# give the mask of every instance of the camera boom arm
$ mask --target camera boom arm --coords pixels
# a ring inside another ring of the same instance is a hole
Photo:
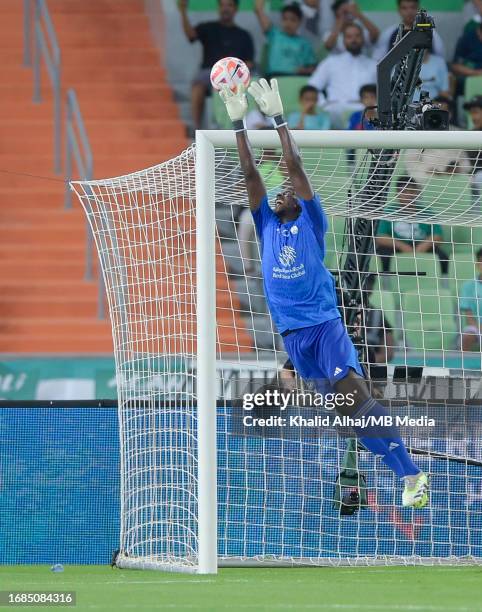
[[[399,29],[397,40],[394,46],[377,65],[377,75],[378,129],[389,129],[400,130],[413,129],[410,124],[410,106],[418,82],[425,49],[431,48],[434,25],[434,21],[423,9],[417,15],[413,28],[403,35],[403,25]],[[363,318],[364,304],[363,290],[369,271],[370,260],[374,252],[374,243],[379,221],[360,217],[356,218],[347,222],[347,253],[340,274],[339,281],[341,300],[347,329],[358,351],[361,363],[367,364],[367,351]],[[370,158],[367,178],[364,188],[356,194],[356,199],[350,197],[350,202],[358,212],[366,205],[373,209],[382,210],[387,200],[390,184],[398,156],[398,150],[369,150]]]
[[[412,101],[419,78],[424,52],[432,46],[434,23],[433,19],[423,9],[417,15],[413,28],[404,35],[402,24],[399,28],[397,40],[394,46],[380,61],[377,65],[377,100],[379,125],[381,129],[388,129],[403,130],[407,128],[408,115],[407,117],[408,106]],[[393,77],[390,75],[395,67]]]

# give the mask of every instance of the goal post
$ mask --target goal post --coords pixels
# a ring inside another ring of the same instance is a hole
[[[418,453],[424,469],[434,474],[433,506],[418,515],[400,508],[400,485],[380,462],[362,451],[359,466],[367,474],[368,502],[354,517],[340,517],[333,500],[337,477],[342,469],[346,440],[332,431],[313,436],[304,431],[289,435],[276,430],[266,435],[241,432],[234,403],[242,391],[270,380],[286,358],[281,341],[267,313],[259,267],[259,247],[247,211],[247,198],[232,131],[197,131],[195,145],[172,160],[126,176],[72,184],[87,215],[95,239],[108,298],[115,352],[121,447],[121,502],[120,567],[215,574],[219,565],[335,565],[481,562],[482,554],[482,511],[476,502],[482,495],[482,456],[477,448],[478,420],[459,410],[464,434],[456,444],[440,435],[428,447],[420,432],[406,443]],[[350,247],[338,221],[361,217],[404,223],[442,224],[452,228],[443,235],[451,254],[447,292],[434,255],[395,256],[391,276],[385,275],[374,253],[369,272],[377,278],[376,300],[390,322],[396,345],[388,367],[419,365],[444,377],[475,381],[470,388],[476,389],[480,379],[480,351],[465,357],[454,343],[462,331],[457,305],[482,232],[482,203],[472,153],[481,151],[478,132],[293,131],[307,170],[333,224],[327,235],[327,266],[337,275]],[[287,181],[278,135],[273,129],[247,132],[271,198]],[[382,150],[393,150],[394,172],[386,202],[364,191],[370,172],[365,160]],[[423,208],[394,208],[396,179],[404,174],[414,175],[423,167],[425,175],[418,177]],[[395,408],[415,418],[421,413],[416,403]],[[455,151],[441,171],[441,160],[447,150]],[[447,426],[448,401],[441,399],[442,412]],[[390,403],[397,395],[388,385],[386,399]],[[458,249],[459,234],[463,234],[464,248]],[[384,289],[381,280],[389,278],[390,288]]]
[[[213,383],[216,379],[216,315],[216,272],[215,249],[215,208],[212,204],[215,200],[215,148],[204,131],[196,135],[196,232],[197,312],[198,321],[203,323],[197,325],[197,398],[198,420],[198,497],[199,519],[198,526],[199,548],[199,573],[217,573],[217,465],[216,440],[216,389]]]

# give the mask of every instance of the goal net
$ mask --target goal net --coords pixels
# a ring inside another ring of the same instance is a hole
[[[339,299],[344,316],[357,309],[353,330],[359,334],[368,366],[378,365],[381,379],[374,390],[393,413],[414,419],[402,432],[420,467],[431,475],[430,506],[421,511],[401,508],[401,483],[379,460],[350,442],[349,432],[321,426],[248,426],[243,417],[261,413],[247,410],[238,400],[270,381],[286,359],[282,342],[267,312],[258,247],[232,132],[198,132],[196,144],[174,159],[137,173],[106,180],[71,183],[88,217],[99,254],[112,325],[117,379],[121,449],[121,524],[119,566],[184,571],[214,572],[219,564],[341,564],[479,562],[482,557],[482,413],[478,403],[481,362],[479,335],[482,267],[475,261],[482,244],[482,180],[478,133],[463,132],[295,132],[306,170],[329,218],[325,262],[340,286]],[[275,131],[249,132],[270,199],[289,182]],[[350,514],[340,513],[339,476],[350,467],[367,479],[359,510]],[[300,416],[311,417],[327,414],[310,408]],[[428,427],[425,418],[433,418],[436,426]],[[356,306],[348,299],[358,295]]]

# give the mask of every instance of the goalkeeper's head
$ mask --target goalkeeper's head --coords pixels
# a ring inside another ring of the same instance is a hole
[[[275,199],[275,207],[274,211],[282,223],[284,223],[295,220],[298,217],[302,210],[301,206],[297,197],[292,189],[288,189],[278,194]]]

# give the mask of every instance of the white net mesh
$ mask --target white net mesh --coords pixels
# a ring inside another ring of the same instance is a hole
[[[482,558],[482,458],[479,423],[480,409],[473,405],[469,414],[463,398],[477,395],[481,367],[479,337],[479,275],[474,256],[482,244],[481,156],[480,151],[409,149],[383,157],[384,168],[389,167],[388,182],[372,171],[378,151],[307,148],[302,151],[305,167],[330,219],[325,263],[341,279],[355,220],[361,217],[377,221],[367,226],[377,246],[369,261],[369,274],[361,275],[368,361],[391,366],[424,366],[442,396],[420,395],[420,387],[389,385],[382,390],[396,412],[418,418],[430,405],[447,426],[443,432],[408,439],[421,468],[432,474],[431,508],[417,513],[400,507],[401,485],[383,465],[366,452],[358,452],[359,467],[367,477],[368,503],[354,516],[341,517],[333,502],[335,480],[345,464],[346,439],[332,432],[308,436],[305,431],[247,435],[235,425],[233,402],[246,387],[252,390],[273,376],[286,356],[267,310],[261,276],[259,252],[235,149],[216,149],[216,308],[218,360],[217,397],[219,559],[231,563],[365,563],[460,562]],[[196,325],[196,279],[195,152],[194,146],[175,159],[144,171],[114,179],[73,184],[89,219],[98,248],[107,291],[115,347],[122,449],[122,494],[121,559],[125,566],[195,570],[198,563],[197,506]],[[256,156],[271,199],[288,181],[279,150],[257,149]],[[456,396],[446,391],[445,382],[459,377]],[[386,183],[386,197],[379,196]]]

